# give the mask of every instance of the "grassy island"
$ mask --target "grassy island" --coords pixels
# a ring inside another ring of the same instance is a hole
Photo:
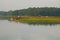
[[[38,24],[36,23],[43,24],[60,24],[60,17],[52,16],[22,16],[22,18],[20,19],[15,20],[16,22],[29,23],[35,23]]]

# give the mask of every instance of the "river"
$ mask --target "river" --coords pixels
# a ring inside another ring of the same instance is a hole
[[[31,25],[23,23],[9,22],[11,21],[5,20],[0,20],[0,40],[60,40],[60,24],[54,25]]]

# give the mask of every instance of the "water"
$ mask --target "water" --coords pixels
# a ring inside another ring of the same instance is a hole
[[[25,24],[21,23],[11,22],[7,20],[0,20],[0,40],[60,40],[60,25],[59,24],[55,25],[33,25]]]

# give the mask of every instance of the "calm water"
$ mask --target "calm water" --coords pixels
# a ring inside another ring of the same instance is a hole
[[[0,40],[60,40],[60,25],[59,24],[57,25],[32,25],[20,23],[12,22],[5,20],[0,20]]]

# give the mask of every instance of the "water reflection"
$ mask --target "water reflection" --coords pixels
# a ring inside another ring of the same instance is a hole
[[[6,20],[0,20],[0,40],[60,40],[60,25],[59,24],[55,25],[31,25],[24,23],[22,23],[10,22]]]
[[[44,22],[46,23],[40,22],[17,22],[15,23],[20,23],[32,25],[56,25],[60,24],[60,23],[56,23],[52,22],[53,23],[48,23]],[[14,21],[9,21],[12,22],[16,22]]]

